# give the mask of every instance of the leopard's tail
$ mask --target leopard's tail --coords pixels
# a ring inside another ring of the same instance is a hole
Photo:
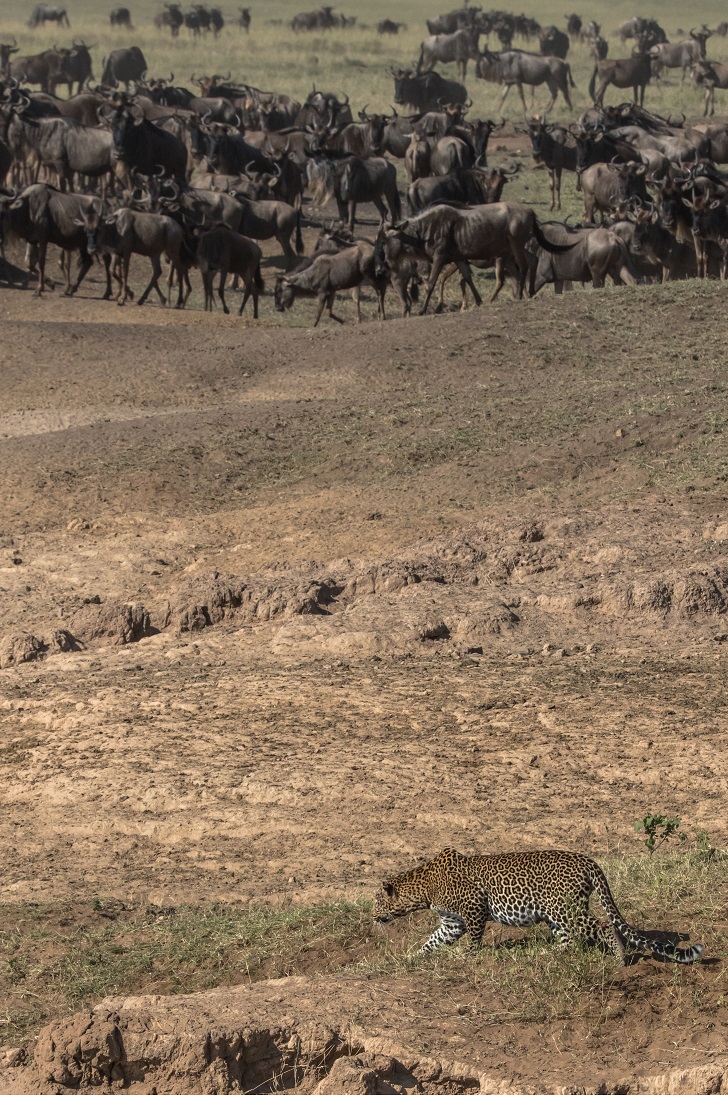
[[[597,864],[593,862],[589,879],[606,913],[613,928],[627,945],[636,950],[648,951],[659,958],[685,964],[690,964],[701,958],[704,948],[700,943],[684,948],[677,946],[674,940],[682,940],[690,938],[679,933],[641,932],[628,924],[620,912],[612,895],[607,879]]]

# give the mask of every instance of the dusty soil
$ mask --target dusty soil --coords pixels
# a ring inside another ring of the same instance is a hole
[[[0,298],[0,616],[1,930],[11,931],[23,903],[65,902],[80,917],[94,899],[160,907],[215,902],[287,904],[369,896],[379,879],[451,844],[464,852],[558,845],[604,855],[643,851],[633,823],[652,811],[678,816],[724,847],[728,836],[728,739],[725,688],[728,594],[728,467],[724,349],[728,326],[720,285],[545,297],[466,314],[315,331],[276,327],[269,308],[260,324],[214,317],[6,292]],[[474,1073],[521,1085],[592,1085],[707,1064],[725,1047],[728,1017],[721,963],[685,971],[647,964],[620,973],[611,1020],[537,1025],[514,1022],[468,973],[449,970],[435,988],[412,973],[390,979],[318,978],[291,990],[325,1008],[340,1034],[348,1021],[425,1057],[465,1060]],[[710,913],[695,907],[691,924],[659,923],[725,939],[725,888]],[[76,1046],[77,1034],[56,1025],[53,1044]],[[20,1068],[0,1072],[5,1084],[33,1083]],[[143,1027],[149,1004],[129,1006]],[[22,1003],[21,985],[10,992],[10,1009]],[[281,1009],[289,1007],[286,985],[276,988]],[[347,1053],[367,1047],[353,1036]]]

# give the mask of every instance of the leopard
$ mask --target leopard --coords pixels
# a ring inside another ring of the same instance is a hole
[[[468,933],[468,951],[479,951],[487,921],[515,927],[546,923],[554,940],[564,949],[579,941],[615,955],[626,966],[639,951],[659,960],[688,964],[700,959],[704,949],[700,943],[686,948],[677,945],[691,938],[686,933],[640,930],[629,925],[617,907],[604,872],[595,861],[584,854],[559,850],[521,851],[467,856],[447,847],[434,858],[382,883],[374,902],[373,917],[378,926],[418,910],[430,909],[439,915],[439,925],[420,949],[419,954],[428,954],[441,947],[451,945]],[[590,913],[589,898],[595,892],[607,916],[603,923]]]

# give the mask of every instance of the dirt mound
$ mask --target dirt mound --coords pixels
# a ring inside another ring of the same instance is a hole
[[[581,1091],[610,1095],[630,1090],[636,1082],[651,1095],[669,1095],[672,1091],[717,1092],[728,1080],[728,1057],[719,1057],[706,1066],[653,1076],[646,1065],[627,1078],[618,1070],[625,1067],[617,1055],[600,1067],[593,1062],[591,1075],[566,1053],[535,1051],[532,1061],[512,1061],[505,1074],[501,1070],[508,1051],[498,1048],[498,1031],[485,1027],[471,1040],[451,1037],[452,1002],[438,1024],[429,1027],[425,1052],[421,1033],[425,1004],[415,984],[401,978],[393,995],[384,984],[375,995],[370,981],[291,978],[189,996],[106,999],[91,1011],[45,1028],[37,1041],[32,1067],[21,1068],[22,1058],[13,1058],[0,1073],[2,1095],[56,1095],[65,1090],[91,1090],[111,1083],[140,1094],[193,1095],[287,1090],[309,1095],[403,1095],[416,1089],[422,1095],[464,1095],[468,1093],[552,1092],[562,1095],[577,1083]]]

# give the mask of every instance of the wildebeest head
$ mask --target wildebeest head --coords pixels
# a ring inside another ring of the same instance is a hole
[[[293,286],[285,275],[277,275],[274,288],[274,301],[276,311],[283,312],[291,308],[295,299],[295,294]]]
[[[0,43],[0,74],[3,74],[7,72],[9,61],[11,55],[19,52],[14,35],[11,43]]]
[[[392,121],[397,117],[397,112],[393,109],[391,115],[379,114],[367,114],[366,104],[363,109],[359,111],[359,117],[361,122],[368,125],[369,146],[372,153],[377,154],[380,152],[387,124]]]
[[[112,137],[115,150],[121,154],[128,146],[129,140],[134,131],[135,127],[140,125],[144,120],[144,115],[138,108],[131,105],[117,105],[110,117]]]

